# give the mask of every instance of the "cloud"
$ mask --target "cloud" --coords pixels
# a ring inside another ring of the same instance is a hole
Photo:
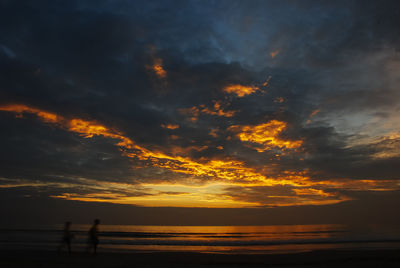
[[[162,124],[161,127],[166,128],[171,130],[178,129],[179,127],[179,125],[175,124]]]
[[[275,147],[281,149],[294,149],[299,148],[302,144],[301,140],[292,141],[286,140],[282,140],[279,136],[283,130],[287,127],[287,123],[280,121],[272,120],[268,122],[254,126],[250,126],[246,125],[245,126],[235,125],[229,127],[229,130],[235,132],[237,136],[241,141],[254,143],[255,144],[261,145],[261,147],[255,149],[259,152],[263,152],[267,150],[271,150]]]
[[[277,50],[270,52],[270,54],[271,58],[275,58],[280,52],[279,50]]]
[[[226,189],[226,194],[237,200],[244,200],[258,204],[258,206],[271,207],[305,205],[323,205],[339,203],[350,200],[347,196],[334,193],[329,193],[322,191],[324,190],[309,188],[294,188],[285,186],[265,187],[261,187],[231,187]]]
[[[235,160],[225,160],[221,159],[217,160],[206,160],[196,161],[184,156],[166,154],[160,151],[149,150],[137,144],[129,138],[122,135],[119,131],[110,129],[98,123],[75,118],[70,119],[36,108],[29,107],[24,105],[9,105],[0,107],[0,110],[9,112],[20,113],[33,113],[46,123],[54,124],[68,131],[77,133],[86,138],[92,138],[95,136],[101,136],[115,140],[120,140],[115,145],[119,147],[122,155],[140,161],[145,161],[153,167],[164,169],[177,173],[199,177],[207,178],[208,182],[205,185],[213,185],[212,181],[215,183],[228,183],[234,185],[240,185],[244,186],[243,190],[250,185],[258,186],[267,185],[271,186],[278,185],[291,185],[297,187],[311,187],[320,183],[314,182],[304,173],[287,172],[277,177],[267,177],[255,168],[249,167],[243,162]],[[136,205],[146,199],[142,196],[147,194],[140,194],[140,202],[136,197],[135,190],[126,191],[122,196],[115,186],[119,183],[113,183],[103,182],[98,186],[86,188],[96,190],[98,192],[90,192],[83,194],[78,194],[70,191],[50,196],[52,197],[73,200],[124,203],[136,202]],[[324,190],[316,190],[312,188],[305,188],[300,191],[294,191],[297,195],[285,198],[285,200],[277,199],[282,201],[281,205],[289,204],[287,199],[292,200],[292,205],[301,204],[308,204],[309,202],[304,201],[304,193],[319,194],[324,197],[330,197],[331,195],[321,195]],[[244,198],[240,200],[239,196],[227,194],[226,201],[235,207],[235,202],[250,202]],[[222,200],[218,201],[217,195],[210,195],[210,200],[214,200],[218,204],[222,205]],[[23,183],[7,187],[22,187],[27,185]],[[252,204],[257,206],[264,205],[262,201]],[[175,153],[187,155],[185,150],[179,151]],[[69,187],[74,188],[73,184],[69,184]],[[146,205],[156,204],[151,202]],[[199,150],[207,149],[207,146]],[[39,184],[36,187],[44,186]],[[326,200],[320,203],[325,204]],[[330,182],[325,182],[328,186]],[[210,181],[213,176],[214,179]]]
[[[237,97],[243,97],[247,95],[249,95],[259,90],[259,88],[255,86],[246,86],[238,84],[236,85],[229,85],[224,87],[223,90],[224,92],[228,93],[232,93],[237,95]]]
[[[228,111],[224,110],[223,105],[220,101],[213,101],[214,105],[210,108],[203,104],[189,108],[182,108],[178,110],[181,114],[188,116],[189,121],[193,122],[197,121],[200,114],[212,115],[224,117],[233,117],[237,111],[228,110]]]
[[[216,178],[231,181],[239,180],[250,181],[256,181],[268,183],[282,183],[279,180],[276,182],[272,179],[268,179],[251,168],[246,167],[245,163],[235,160],[215,160],[213,159],[201,162],[196,162],[185,156],[176,156],[167,154],[157,150],[150,150],[137,144],[129,138],[122,135],[119,131],[110,129],[105,126],[93,121],[86,121],[78,118],[66,119],[62,116],[47,112],[36,108],[32,108],[24,105],[8,105],[0,107],[0,111],[4,111],[18,113],[24,112],[36,114],[42,120],[47,123],[52,123],[64,128],[68,131],[74,132],[79,134],[85,138],[91,138],[95,136],[101,136],[120,141],[114,144],[122,149],[122,155],[144,161],[150,161],[153,166],[169,169],[175,172],[199,176],[216,176]],[[286,183],[290,183],[288,180]]]
[[[148,67],[149,68],[161,79],[165,79],[167,77],[167,73],[163,67],[162,60],[163,59],[158,58],[156,59],[154,59],[154,63],[153,65]]]

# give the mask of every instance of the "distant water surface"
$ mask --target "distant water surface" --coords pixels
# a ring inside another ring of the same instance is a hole
[[[369,225],[363,227],[357,226],[335,225],[287,225],[265,226],[143,226],[121,225],[100,225],[100,242],[99,251],[148,251],[189,251],[219,253],[283,253],[324,249],[400,249],[400,226]],[[55,250],[61,241],[63,225],[43,226],[39,228],[6,228],[0,229],[0,249],[28,249]],[[74,238],[72,242],[73,251],[85,251],[87,236],[90,225],[71,225]]]

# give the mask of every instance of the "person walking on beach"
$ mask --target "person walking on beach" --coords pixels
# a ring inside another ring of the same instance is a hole
[[[93,252],[96,256],[97,250],[97,246],[99,242],[98,233],[98,226],[100,222],[100,220],[95,218],[93,226],[90,229],[88,233],[88,246],[87,251],[90,252],[93,247]]]
[[[67,246],[68,252],[70,255],[71,253],[71,241],[73,237],[73,235],[70,230],[71,222],[67,221],[66,223],[65,221],[65,226],[63,232],[63,237],[60,245],[58,248],[58,252],[59,252],[65,247],[63,246]]]

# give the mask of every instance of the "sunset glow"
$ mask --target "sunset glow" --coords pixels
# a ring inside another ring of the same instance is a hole
[[[151,150],[139,145],[116,130],[112,130],[105,126],[93,121],[88,121],[76,118],[72,119],[46,111],[24,105],[8,105],[0,107],[0,111],[12,112],[19,114],[29,113],[34,114],[41,120],[46,123],[54,124],[68,131],[76,133],[85,138],[92,138],[97,135],[119,141],[114,145],[119,147],[123,156],[136,159],[140,161],[149,161],[153,167],[165,169],[177,174],[182,174],[211,180],[211,183],[201,183],[202,187],[185,184],[186,179],[182,179],[182,186],[186,191],[167,194],[155,191],[160,187],[165,187],[163,183],[146,186],[150,192],[144,195],[130,197],[128,193],[122,195],[112,193],[112,189],[118,184],[101,183],[99,189],[109,189],[104,193],[79,194],[67,193],[51,197],[72,200],[99,202],[108,202],[126,204],[137,204],[147,206],[173,206],[177,205],[191,207],[195,206],[206,207],[245,207],[264,206],[263,202],[244,202],[239,199],[225,195],[225,188],[233,186],[244,187],[271,187],[282,185],[293,187],[294,195],[274,197],[277,201],[272,204],[276,206],[283,206],[305,204],[331,204],[348,200],[348,198],[331,192],[327,194],[324,190],[312,188],[319,187],[354,187],[351,181],[338,184],[334,182],[313,182],[306,173],[285,172],[278,176],[271,177],[266,175],[254,168],[246,166],[244,162],[232,159],[204,159],[200,161],[195,161],[185,155],[192,150],[198,151],[207,150],[207,146],[200,148],[189,147],[174,150],[175,155],[168,154],[159,150]],[[290,141],[280,139],[279,135],[288,127],[285,122],[273,120],[266,123],[254,126],[232,126],[228,129],[235,133],[241,141],[253,143],[262,146],[254,148],[260,153],[273,148],[288,149],[298,149],[302,144],[301,140]],[[366,190],[371,189],[379,190],[378,182],[365,180],[359,182],[358,186]],[[169,129],[178,129],[177,125],[163,125]],[[392,190],[397,185],[391,185],[390,182],[385,186]],[[214,193],[210,193],[209,189],[214,189]],[[171,187],[176,189],[176,184]]]

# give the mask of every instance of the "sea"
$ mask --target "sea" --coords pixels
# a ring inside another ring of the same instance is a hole
[[[301,252],[328,249],[355,250],[378,249],[400,249],[400,226],[371,225],[361,226],[338,225],[331,224],[327,225],[280,225],[258,226],[147,226],[125,225],[99,225],[99,252],[144,252],[177,251],[228,254],[273,254]],[[33,228],[0,228],[0,249],[31,250],[52,250],[56,251],[61,243],[63,232],[63,225],[52,225]],[[77,225],[71,225],[71,230],[74,236],[72,240],[72,252],[84,252],[87,247],[88,232],[90,225]]]

